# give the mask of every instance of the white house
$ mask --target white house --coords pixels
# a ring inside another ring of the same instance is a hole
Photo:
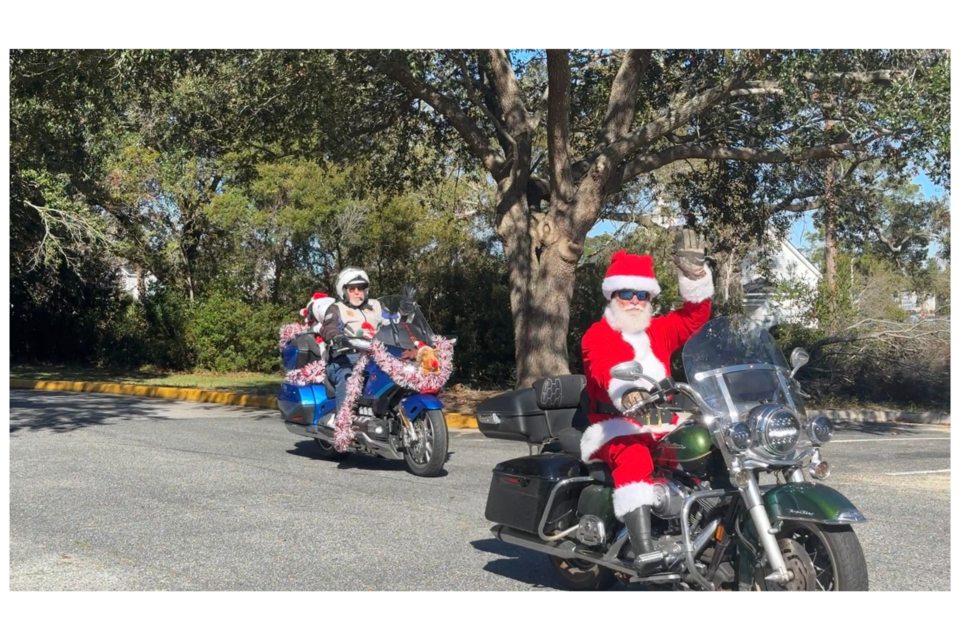
[[[139,300],[140,282],[142,277],[145,286],[158,279],[150,273],[145,276],[138,274],[137,270],[126,264],[118,266],[117,275],[123,292],[130,295],[135,300]]]
[[[810,321],[801,317],[799,306],[793,301],[774,301],[773,296],[774,282],[769,281],[762,273],[759,252],[755,251],[750,253],[744,261],[742,271],[742,284],[745,294],[746,314],[757,323],[766,327],[785,322],[796,322],[810,326]],[[819,269],[813,264],[786,238],[775,240],[774,250],[767,264],[771,276],[773,281],[798,280],[815,290],[822,275]]]

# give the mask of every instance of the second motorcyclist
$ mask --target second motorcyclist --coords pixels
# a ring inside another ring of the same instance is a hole
[[[359,357],[355,351],[344,351],[343,339],[353,337],[372,339],[376,334],[383,320],[381,304],[376,300],[368,297],[370,281],[365,271],[350,266],[338,274],[336,282],[336,292],[338,300],[327,309],[321,329],[321,337],[334,350],[327,367],[327,374],[336,391],[336,401],[338,411],[346,399],[348,380]]]

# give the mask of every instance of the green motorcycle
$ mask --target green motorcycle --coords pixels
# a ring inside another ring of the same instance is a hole
[[[583,376],[563,376],[539,380],[530,388],[508,392],[477,406],[479,429],[488,437],[518,440],[542,448],[538,454],[501,462],[494,470],[485,516],[497,524],[491,529],[499,540],[548,554],[563,584],[570,589],[603,589],[619,582],[701,590],[868,590],[868,574],[863,552],[852,526],[866,519],[844,495],[822,483],[831,471],[820,450],[832,437],[833,425],[824,417],[807,419],[794,373],[810,359],[803,349],[793,350],[790,366],[770,333],[737,316],[712,320],[686,343],[682,356],[688,383],[648,378],[635,361],[613,367],[611,375],[621,380],[645,382],[651,395],[629,414],[640,418],[652,408],[682,413],[682,422],[653,448],[656,502],[651,511],[657,550],[635,558],[624,525],[614,517],[612,478],[605,464],[580,461],[579,436],[589,424]]]

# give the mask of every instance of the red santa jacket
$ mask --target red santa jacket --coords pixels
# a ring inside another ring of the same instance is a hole
[[[622,395],[630,388],[650,385],[644,381],[630,382],[613,379],[609,373],[612,366],[633,360],[642,365],[644,374],[658,380],[670,375],[670,358],[674,351],[683,346],[687,339],[709,320],[713,290],[712,275],[708,272],[705,278],[693,281],[680,275],[680,293],[685,302],[681,308],[666,315],[653,317],[647,330],[637,333],[621,333],[612,328],[606,316],[590,327],[581,340],[585,375],[587,379],[586,390],[591,402],[591,413],[605,413],[597,409],[598,403],[612,404],[618,409],[622,409]]]

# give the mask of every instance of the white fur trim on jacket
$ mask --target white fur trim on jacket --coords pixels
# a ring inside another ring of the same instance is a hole
[[[681,296],[684,301],[694,303],[698,303],[713,297],[714,291],[714,285],[711,271],[708,267],[704,266],[706,274],[698,280],[692,280],[684,276],[682,272],[678,272],[679,290]]]
[[[623,289],[628,289],[638,291],[649,291],[655,296],[659,294],[661,290],[659,285],[656,279],[646,277],[621,275],[623,276],[612,276],[604,279],[602,285],[602,290],[606,299],[610,300],[614,292]]]
[[[638,482],[630,483],[615,489],[613,493],[613,503],[615,515],[618,519],[622,520],[625,515],[638,508],[645,505],[652,505],[656,504],[656,494],[654,490],[654,483],[646,481],[640,481]]]
[[[594,424],[587,428],[580,440],[581,459],[585,462],[589,462],[592,456],[607,443],[618,437],[633,435],[666,433],[674,430],[675,424],[666,424],[655,426],[642,425],[624,418],[612,418]]]

